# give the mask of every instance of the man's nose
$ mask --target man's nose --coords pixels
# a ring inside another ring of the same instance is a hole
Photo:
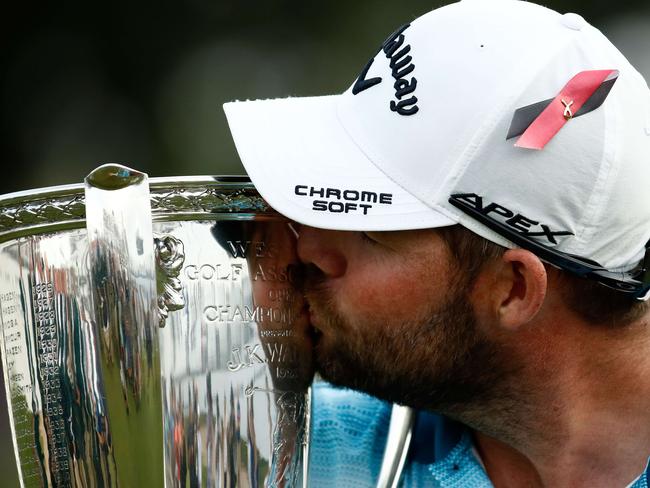
[[[345,274],[347,265],[347,261],[341,245],[342,243],[342,232],[336,231],[324,230],[302,225],[297,230],[299,235],[298,239],[297,250],[298,256],[301,261],[306,264],[310,263],[318,267],[324,274],[330,278],[336,278]]]

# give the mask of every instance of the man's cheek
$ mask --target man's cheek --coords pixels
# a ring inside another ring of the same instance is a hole
[[[402,316],[410,314],[426,304],[436,300],[435,294],[424,286],[420,278],[416,279],[389,275],[363,282],[354,287],[347,295],[345,299],[349,302],[351,306],[369,313],[382,314],[394,314]]]
[[[359,286],[356,290],[344,293],[334,306],[339,316],[346,324],[346,329],[349,334],[361,335],[367,334],[367,331],[376,327],[372,324],[386,324],[391,321],[394,317],[401,315],[400,308],[403,310],[405,307],[399,304],[399,298],[397,299],[393,296],[389,297],[389,292],[380,290],[366,286]]]

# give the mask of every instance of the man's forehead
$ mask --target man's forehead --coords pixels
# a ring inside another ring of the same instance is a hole
[[[400,254],[405,258],[416,259],[427,259],[427,256],[435,256],[436,260],[442,255],[447,253],[449,247],[438,228],[432,228],[388,231],[345,231],[321,229],[302,225],[296,229],[298,238],[314,238],[322,247],[332,246],[343,252],[352,251],[362,255],[374,256],[378,254],[390,252]]]

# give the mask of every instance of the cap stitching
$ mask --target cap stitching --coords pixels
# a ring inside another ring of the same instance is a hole
[[[589,252],[587,245],[593,241],[593,237],[599,227],[598,221],[611,196],[611,192],[620,168],[620,161],[617,166],[618,143],[617,145],[619,133],[616,121],[619,117],[619,109],[618,102],[615,107],[611,102],[601,107],[604,109],[603,152],[601,160],[598,164],[598,175],[585,205],[581,218],[576,221],[576,237],[572,243],[568,245],[566,251],[594,259],[597,250],[593,249]],[[609,100],[615,100],[614,96]]]
[[[412,196],[426,206],[434,211],[441,213],[445,216],[455,221],[458,221],[458,215],[439,205],[433,206],[429,203],[405,188],[391,176],[379,165],[370,157],[365,148],[360,145],[351,134],[341,118],[339,111],[339,99],[336,99],[334,104],[335,106],[335,115],[339,124],[352,143],[356,146],[366,159],[391,181],[405,192]]]

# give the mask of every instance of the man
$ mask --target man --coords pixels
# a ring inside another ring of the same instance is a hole
[[[229,103],[224,106],[239,154],[254,183],[271,206],[299,223],[298,255],[306,267],[306,294],[316,335],[316,359],[319,372],[327,381],[421,410],[402,479],[404,486],[647,487],[646,465],[650,451],[650,201],[650,93],[644,80],[601,33],[574,14],[563,15],[533,4],[511,0],[466,0],[429,13],[392,33],[346,93],[334,96]],[[384,446],[389,412],[387,404],[361,393],[317,385],[311,473],[311,486],[374,486]]]

